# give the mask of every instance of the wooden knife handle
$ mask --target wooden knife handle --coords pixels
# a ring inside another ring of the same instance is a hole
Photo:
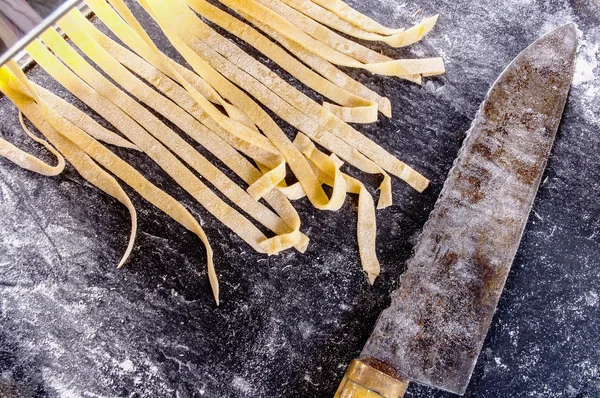
[[[334,397],[335,398],[403,398],[408,385],[408,381],[393,377],[379,370],[360,360],[353,360],[347,370]]]

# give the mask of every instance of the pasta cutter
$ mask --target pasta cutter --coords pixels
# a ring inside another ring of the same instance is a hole
[[[13,59],[17,61],[24,68],[32,61],[23,50],[31,41],[35,39],[44,31],[55,24],[56,22],[73,8],[77,7],[86,15],[90,13],[85,11],[86,7],[81,0],[47,0],[42,2],[46,9],[50,6],[54,5],[54,11],[43,20],[35,4],[31,5],[26,0],[0,0],[0,66],[4,65],[8,60]]]

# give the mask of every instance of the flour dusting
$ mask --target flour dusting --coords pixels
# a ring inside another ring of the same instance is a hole
[[[595,79],[595,70],[598,66],[598,58],[599,44],[583,40],[579,49],[579,53],[576,62],[573,80],[573,86],[588,85]],[[597,86],[594,90],[598,91]]]

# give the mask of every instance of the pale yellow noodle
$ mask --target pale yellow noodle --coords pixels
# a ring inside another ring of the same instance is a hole
[[[59,174],[64,170],[65,164],[63,156],[57,151],[47,142],[36,137],[27,130],[25,130],[33,140],[41,144],[55,156],[58,160],[57,165],[53,166],[46,163],[32,155],[22,150],[6,140],[0,137],[0,156],[4,157],[24,169],[47,176],[55,176]]]
[[[355,25],[361,29],[369,32],[378,33],[384,35],[393,35],[402,31],[402,29],[392,29],[384,26],[365,15],[352,8],[342,0],[311,0],[316,4],[334,13],[343,19]]]
[[[357,237],[362,267],[367,274],[369,281],[372,285],[380,272],[380,265],[376,253],[376,225],[375,206],[371,195],[360,181],[344,173],[340,173],[345,180],[347,185],[347,189],[349,193],[358,194],[359,198],[358,205],[357,232]],[[330,157],[318,150],[310,139],[299,132],[294,143],[310,161],[314,164],[317,169],[317,174],[322,182],[328,185],[333,186],[336,175],[332,173],[331,163],[336,164],[337,168],[341,167],[341,162],[333,153]],[[295,192],[295,195],[301,196],[299,192]]]
[[[438,15],[426,19],[408,29],[399,29],[399,32],[389,35],[384,35],[364,30],[352,23],[345,20],[338,15],[322,7],[310,0],[278,0],[284,3],[320,23],[341,32],[353,37],[369,41],[378,41],[383,42],[393,47],[403,47],[414,43],[422,39],[436,25]]]

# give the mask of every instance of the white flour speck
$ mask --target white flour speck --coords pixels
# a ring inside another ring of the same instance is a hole
[[[134,365],[132,361],[128,359],[119,364],[119,366],[120,368],[127,372],[130,372],[134,370]]]
[[[598,293],[597,293],[593,291],[589,291],[591,292],[586,292],[584,295],[586,304],[593,307],[598,306],[599,300],[600,302]]]
[[[582,41],[579,50],[578,56],[576,60],[574,77],[573,78],[573,86],[578,86],[592,82],[595,78],[594,71],[598,66],[598,58],[599,44],[586,41]]]
[[[596,125],[600,125],[600,118],[599,114],[600,108],[600,87],[597,83],[600,72],[600,62],[599,58],[600,54],[599,50],[600,46],[597,42],[588,38],[580,31],[580,44],[577,56],[573,81],[573,97],[577,99],[582,110],[582,115],[589,121]]]
[[[243,378],[238,376],[234,376],[232,383],[232,386],[237,390],[245,394],[249,394],[252,393],[253,389],[251,385],[248,381]]]

